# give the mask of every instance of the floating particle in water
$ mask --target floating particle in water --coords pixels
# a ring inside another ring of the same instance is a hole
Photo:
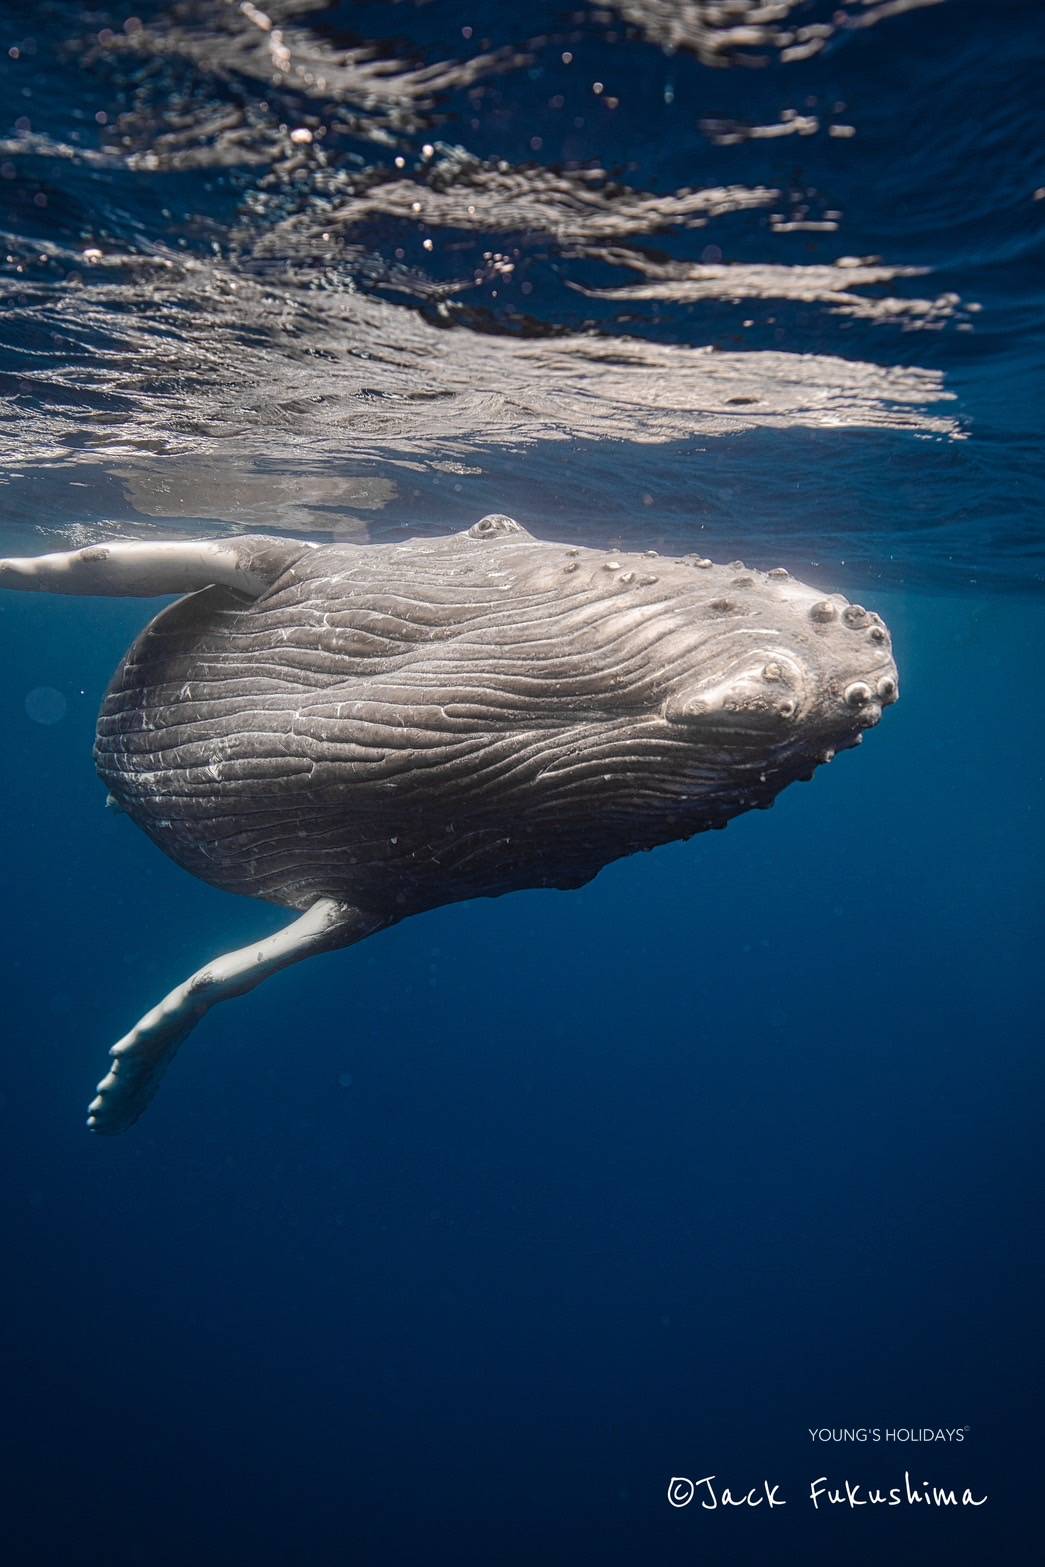
[[[47,686],[32,689],[26,696],[24,705],[28,717],[35,722],[44,725],[52,725],[61,721],[67,713],[67,700],[60,690]]]
[[[353,1074],[347,1071],[340,1073],[337,1080],[340,1087],[346,1089],[351,1087],[353,1082]]]

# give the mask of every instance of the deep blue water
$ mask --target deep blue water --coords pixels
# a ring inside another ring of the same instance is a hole
[[[115,11],[54,4],[0,9],[1,547],[22,554],[99,539],[259,528],[372,540],[465,526],[488,509],[510,510],[539,534],[778,563],[880,610],[893,632],[904,694],[864,746],[723,832],[615,864],[585,889],[452,906],[294,970],[212,1014],[183,1050],[148,1115],[125,1138],[92,1139],[82,1118],[112,1039],[206,958],[279,927],[285,916],[189,879],[104,803],[89,751],[108,675],[156,601],[2,597],[5,867],[3,1432],[3,1562],[105,1567],[314,1563],[1025,1563],[1040,1554],[1041,1341],[1042,416],[1044,30],[1036,4],[787,5],[731,44],[706,6],[624,0],[603,10],[445,3],[242,7],[202,1]],[[809,1508],[811,1478],[899,1484],[910,1477],[990,1495],[979,1510]],[[787,1508],[723,1514],[667,1506],[668,1476],[713,1474],[735,1488],[779,1480]],[[810,1426],[960,1429],[962,1443],[813,1445]]]

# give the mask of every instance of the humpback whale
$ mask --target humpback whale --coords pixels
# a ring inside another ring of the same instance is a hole
[[[281,904],[298,915],[282,932],[210,961],[153,1007],[111,1050],[112,1063],[88,1111],[95,1132],[119,1133],[141,1116],[179,1044],[214,1003],[246,992],[283,967],[310,955],[350,945],[413,914],[451,902],[536,887],[577,888],[616,858],[723,826],[743,811],[770,806],[782,789],[861,740],[899,693],[889,633],[877,613],[800,583],[785,570],[576,546],[537,539],[511,518],[494,514],[457,535],[372,545],[310,542],[258,535],[178,542],[113,542],[64,553],[0,561],[0,588],[74,594],[180,596],[153,619],[125,655],[102,702],[93,756],[112,800],[177,864],[218,887]]]

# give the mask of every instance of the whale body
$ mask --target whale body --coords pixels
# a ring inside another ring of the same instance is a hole
[[[215,886],[279,903],[303,914],[263,957],[228,954],[185,982],[118,1044],[90,1121],[99,1130],[120,1130],[140,1113],[174,1048],[209,1005],[308,953],[347,944],[412,914],[446,903],[533,887],[578,888],[613,859],[725,825],[855,744],[899,695],[889,633],[877,614],[797,581],[788,573],[536,540],[513,519],[493,515],[457,536],[366,546],[253,537],[187,544],[97,546],[74,554],[0,563],[0,586],[108,593],[192,591],[159,613],[127,651],[102,701],[94,759],[113,800],[177,863]]]

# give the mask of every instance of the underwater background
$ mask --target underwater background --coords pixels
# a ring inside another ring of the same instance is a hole
[[[1034,0],[613,0],[605,5],[167,1],[122,7],[0,4],[0,550],[26,554],[109,538],[183,537],[258,528],[364,542],[462,528],[492,509],[512,513],[538,536],[778,565],[880,611],[893,632],[903,697],[863,747],[723,832],[612,865],[580,893],[531,893],[444,909],[292,971],[209,1017],[178,1059],[148,1115],[123,1139],[93,1139],[82,1124],[110,1042],[201,961],[285,924],[282,911],[222,894],[184,875],[105,802],[89,753],[108,676],[157,601],[1,596],[4,858],[1,1562],[14,1564],[353,1563],[1024,1563],[1041,1553],[1042,605],[1045,19]],[[910,1478],[990,1495],[981,1509],[810,1507],[810,1480],[898,1485]],[[713,1475],[736,1490],[779,1481],[787,1507],[712,1513],[667,1504],[669,1477]],[[813,1443],[810,1427],[960,1430],[952,1442]]]

